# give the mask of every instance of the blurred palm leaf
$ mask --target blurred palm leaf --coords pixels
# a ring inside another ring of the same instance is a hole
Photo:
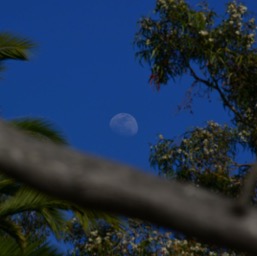
[[[20,225],[23,219],[23,225],[24,223],[24,219],[29,215],[25,215],[29,212],[35,212],[35,217],[31,224],[29,220],[25,221],[26,225],[29,225],[27,229],[31,231],[31,225],[35,219],[35,218],[39,220],[39,224],[49,228],[54,233],[57,238],[59,237],[64,227],[65,227],[66,219],[61,209],[67,210],[70,209],[70,203],[59,200],[53,199],[44,194],[41,193],[24,185],[19,183],[3,174],[0,174],[0,229],[2,233],[10,235],[17,243],[21,248],[25,248],[26,241],[23,232],[28,233],[25,227]],[[41,129],[42,125],[37,126],[33,124],[29,126],[26,119],[26,122],[21,122],[27,130],[30,130],[36,133],[42,130],[46,131],[47,128]],[[64,141],[64,139],[60,139],[56,134],[54,137],[60,143]],[[53,132],[45,132],[45,134],[53,134]],[[39,127],[39,129],[35,128]]]
[[[0,206],[0,217],[14,216],[15,221],[15,216],[22,215],[23,221],[26,216],[25,212],[36,212],[35,218],[40,221],[41,224],[51,229],[57,238],[60,238],[61,233],[68,230],[63,228],[70,226],[64,215],[63,210],[72,211],[78,221],[82,226],[85,232],[86,232],[97,225],[97,220],[102,219],[112,224],[117,228],[120,228],[120,221],[116,216],[96,211],[83,209],[72,203],[52,198],[44,194],[17,182],[3,175],[0,175],[0,196],[5,195]],[[9,121],[10,124],[39,139],[47,141],[51,141],[58,144],[67,144],[67,143],[64,137],[58,130],[54,128],[52,124],[43,119],[37,118],[23,118]]]
[[[93,229],[97,228],[99,219],[104,220],[108,223],[113,225],[113,227],[117,229],[122,229],[122,224],[120,220],[117,216],[107,213],[99,211],[89,210],[84,209],[75,205],[71,207],[71,211],[72,210],[76,219],[81,225],[86,233]],[[68,230],[72,225],[73,219],[71,219],[67,224]]]
[[[20,119],[16,119],[9,122],[18,128],[23,130],[27,132],[35,137],[42,139],[47,139],[60,144],[67,144],[66,140],[62,134],[54,128],[52,124],[43,119],[35,118],[24,118]],[[89,227],[89,223],[94,226],[96,220],[100,218],[105,220],[109,223],[113,224],[117,229],[120,223],[117,217],[115,217],[112,215],[101,212],[83,209],[75,205],[70,204],[70,209],[74,212],[76,217],[83,226],[84,230],[85,230]]]
[[[0,217],[0,227],[1,231],[5,231],[0,233],[2,233],[2,236],[7,237],[6,235],[9,235],[9,237],[16,241],[17,245],[21,248],[24,249],[26,246],[26,239],[22,232],[22,230],[20,226],[15,223],[9,218],[4,218]]]
[[[70,207],[70,203],[60,200],[53,199],[45,195],[26,186],[22,186],[15,195],[9,198],[0,204],[0,217],[5,218],[3,217],[13,216],[16,214],[22,213],[26,211],[34,211],[41,215],[50,229],[52,230],[57,237],[59,237],[62,230],[65,225],[66,221],[64,214],[61,210],[68,210]]]
[[[25,185],[20,185],[16,182],[14,182],[8,177],[5,181],[2,175],[2,180],[0,180],[0,194],[1,192],[1,184],[2,184],[2,189],[5,193],[5,197],[1,199],[0,208],[0,217],[3,221],[6,218],[10,224],[11,231],[7,232],[7,228],[2,228],[0,224],[0,229],[8,233],[21,245],[23,237],[20,234],[18,227],[14,230],[15,224],[14,222],[12,228],[10,219],[8,218],[13,217],[15,221],[15,216],[16,216],[25,212],[36,212],[38,218],[42,218],[46,226],[54,233],[57,238],[60,238],[62,233],[68,222],[63,210],[69,210],[73,212],[85,231],[89,230],[89,228],[94,228],[97,224],[97,220],[102,219],[112,224],[118,229],[120,226],[120,220],[115,216],[101,212],[91,210],[87,210],[77,206],[69,202],[52,198]],[[7,186],[3,186],[4,183]]]
[[[27,60],[28,58],[28,50],[30,50],[34,45],[32,42],[27,39],[26,39],[19,37],[14,36],[8,33],[0,33],[0,61],[9,59],[18,60]]]
[[[67,202],[60,200],[54,199],[32,189],[0,173],[0,255],[13,255],[11,256],[22,255],[30,256],[39,255],[58,255],[55,250],[47,245],[42,245],[42,240],[38,240],[37,243],[31,243],[30,236],[36,237],[36,234],[31,234],[33,230],[44,225],[50,228],[58,238],[58,236],[65,226],[65,217],[62,210],[71,210],[77,215],[80,222],[85,229],[95,218],[102,218],[112,220],[116,223],[117,218],[112,217],[107,214],[91,211],[87,211]],[[52,124],[40,118],[23,118],[21,119],[11,120],[10,124],[39,139],[54,142],[60,144],[67,144],[67,142],[62,134],[58,130],[54,128]],[[30,41],[21,37],[17,37],[7,33],[0,33],[0,71],[2,68],[2,62],[9,59],[16,60],[28,60],[29,51],[35,45]],[[27,220],[30,224],[25,223],[28,232],[24,232],[24,228],[21,224],[27,216],[25,213],[35,212],[36,227],[33,227],[33,221]],[[40,229],[41,231],[46,229]]]
[[[22,118],[18,119],[12,120],[9,123],[16,127],[30,134],[35,137],[40,139],[47,140],[60,144],[67,144],[67,142],[61,132],[56,129],[55,128],[51,123],[43,119],[37,118]]]
[[[5,175],[0,173],[0,202],[6,199],[6,197],[13,195],[16,193],[18,188],[20,187],[18,183],[11,178],[10,178]]]
[[[57,249],[52,246],[49,246],[47,243],[42,245],[43,244],[37,243],[31,243],[23,249],[20,248],[12,239],[4,237],[3,239],[1,236],[0,243],[0,256],[8,256],[6,255],[15,256],[60,256],[64,254],[59,253]]]

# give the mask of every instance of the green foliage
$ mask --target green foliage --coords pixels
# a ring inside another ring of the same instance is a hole
[[[1,233],[5,238],[7,234],[16,240],[22,248],[27,248],[27,244],[41,241],[43,244],[52,231],[58,239],[62,238],[65,232],[71,232],[70,223],[63,211],[72,211],[83,228],[84,232],[86,232],[95,225],[97,219],[101,218],[113,224],[114,227],[120,227],[120,223],[117,217],[107,214],[99,212],[87,210],[81,208],[72,203],[52,198],[15,181],[1,174],[0,179],[0,192],[1,206],[0,217],[2,220],[2,227],[0,224],[0,230],[5,231]],[[43,120],[39,119],[25,118],[27,119],[12,120],[11,124],[23,130],[29,134],[44,141],[50,141],[61,144],[66,144],[64,137],[57,131],[53,129],[51,124]]]
[[[65,212],[71,211],[78,221],[83,229],[84,233],[95,227],[98,218],[106,220],[116,228],[120,228],[120,222],[117,217],[105,213],[87,210],[65,201],[55,199],[41,193],[24,185],[19,183],[14,180],[3,175],[0,175],[0,204],[1,208],[0,215],[1,222],[0,227],[0,237],[5,239],[12,238],[24,251],[30,245],[35,243],[39,245],[44,243],[52,232],[58,239],[63,238],[65,232],[72,232],[73,230],[69,228],[71,225]],[[24,118],[10,121],[12,125],[22,130],[28,134],[43,141],[50,141],[59,144],[66,145],[67,143],[65,139],[59,131],[54,128],[52,124],[43,119],[33,118]]]
[[[250,165],[237,163],[235,159],[237,151],[237,147],[241,144],[244,144],[244,137],[238,135],[238,130],[230,128],[226,125],[222,126],[212,121],[209,121],[206,127],[202,128],[197,127],[191,131],[186,133],[177,140],[164,139],[161,135],[156,145],[151,145],[150,161],[151,165],[159,170],[160,175],[170,179],[177,179],[181,181],[188,181],[192,182],[198,186],[202,186],[215,191],[220,192],[233,197],[237,196],[240,190],[242,179]]]
[[[6,237],[7,233],[10,237],[14,238],[23,249],[27,247],[29,242],[44,242],[52,231],[59,239],[66,224],[66,218],[63,211],[71,208],[71,204],[63,201],[54,199],[19,183],[14,180],[3,175],[0,175],[0,192],[1,206],[0,217],[4,226],[0,227],[2,231],[2,236]],[[16,127],[23,130],[29,134],[42,140],[55,142],[61,144],[66,144],[65,138],[49,123],[42,119],[30,118],[22,118],[24,119],[13,120],[9,122]],[[72,206],[75,210],[76,207]]]
[[[1,238],[0,243],[0,256],[5,256],[9,255],[16,256],[46,256],[44,255],[53,256],[61,256],[62,254],[58,252],[58,250],[52,246],[50,246],[46,243],[42,245],[43,244],[37,243],[31,243],[23,249],[20,248],[12,239],[8,238]]]
[[[13,36],[12,34],[6,33],[1,33],[0,36],[0,61],[7,60],[7,59],[20,60],[27,60],[28,58],[28,50],[32,48],[35,45],[29,40],[24,38]]]
[[[44,119],[34,118],[23,118],[21,119],[17,119],[10,121],[11,124],[20,129],[35,137],[43,140],[50,141],[60,144],[67,144],[66,140],[63,135],[59,131],[54,128],[52,124]]]
[[[118,219],[112,215],[83,209],[71,203],[54,199],[19,183],[14,180],[3,175],[0,175],[0,196],[1,206],[0,217],[1,221],[0,228],[0,236],[5,239],[12,237],[23,250],[28,248],[28,246],[35,243],[37,244],[44,243],[52,231],[58,239],[62,238],[65,232],[72,232],[69,228],[70,224],[64,211],[72,211],[76,217],[85,232],[94,227],[97,219],[102,218],[111,223],[116,227],[119,227],[120,223]],[[54,143],[66,145],[67,143],[64,137],[59,131],[54,128],[52,124],[43,119],[33,118],[23,118],[9,121],[12,125],[22,130],[32,136],[41,140],[54,142]]]
[[[76,246],[71,251],[69,255],[113,255],[150,255],[150,253],[157,252],[157,250],[160,254],[163,249],[160,245],[160,240],[158,229],[153,227],[150,223],[144,223],[138,220],[132,219],[127,219],[126,222],[125,231],[118,230],[114,226],[102,221],[99,221],[97,226],[91,232],[86,235],[82,232],[82,228],[76,220],[74,220],[73,225],[74,232],[78,235],[74,236],[71,236],[72,233],[67,233],[66,240],[73,243]],[[167,241],[170,237],[172,233],[166,232],[168,233],[163,232],[163,242]]]
[[[22,232],[22,227],[14,222],[12,221],[10,217],[5,217],[7,218],[0,217],[0,221],[1,221],[0,225],[1,235],[1,239],[8,237],[12,238],[17,243],[16,245],[23,249],[26,247],[27,243],[26,239],[23,233]]]
[[[150,81],[155,83],[159,90],[162,84],[167,84],[170,78],[174,80],[179,77],[189,74],[193,79],[192,86],[201,85],[205,93],[213,91],[218,92],[224,105],[234,114],[233,120],[240,130],[248,134],[248,145],[255,152],[257,148],[256,142],[257,138],[256,126],[257,106],[257,85],[256,87],[257,75],[256,69],[257,63],[257,51],[255,42],[256,28],[255,19],[249,16],[247,11],[247,7],[240,3],[233,1],[228,3],[225,15],[219,16],[205,5],[200,5],[198,9],[194,9],[182,0],[158,0],[156,5],[155,12],[156,19],[148,17],[143,18],[140,22],[140,27],[136,37],[135,42],[139,50],[137,54],[140,60],[148,63],[151,68],[151,72]]]
[[[39,192],[35,191],[22,185],[19,191],[17,190],[15,195],[13,195],[12,201],[8,201],[3,203],[12,206],[13,212],[10,211],[10,206],[9,207],[9,211],[5,215],[15,214],[16,212],[15,219],[23,226],[23,233],[27,234],[27,236],[32,233],[37,234],[36,239],[44,241],[51,231],[60,239],[65,231],[69,231],[70,221],[64,218],[63,211],[71,210],[82,226],[85,232],[91,228],[93,228],[97,219],[101,218],[112,224],[117,228],[119,227],[120,223],[117,217],[105,213],[87,210],[81,208],[71,203],[53,199]],[[44,141],[50,141],[58,144],[67,145],[66,139],[64,137],[59,131],[54,128],[52,124],[43,119],[35,118],[23,118],[10,121],[11,124],[34,137]],[[19,186],[15,181],[13,186]]]
[[[111,225],[101,221],[96,229],[85,235],[80,224],[74,220],[73,225],[74,233],[67,233],[65,241],[73,243],[74,247],[67,255],[78,255],[82,256],[97,255],[102,256],[106,255],[110,256],[121,255],[133,256],[138,255],[142,256],[149,255],[169,255],[174,256],[181,255],[192,256],[190,255],[201,256],[210,256],[208,255],[216,256],[220,255],[224,256],[235,255],[245,255],[241,253],[234,254],[236,253],[225,248],[218,249],[215,247],[202,244],[193,239],[185,239],[181,238],[179,239],[175,238],[175,233],[163,230],[149,223],[134,219],[126,219],[126,230],[122,232]]]
[[[1,72],[4,68],[3,62],[7,60],[23,60],[21,61],[28,60],[29,49],[30,51],[34,46],[34,45],[30,40],[7,33],[0,33],[0,70]]]
[[[19,184],[13,180],[1,176],[1,200],[0,207],[1,205],[0,218],[1,220],[0,229],[13,238],[19,243],[23,249],[26,245],[26,238],[30,235],[32,235],[33,230],[37,228],[47,227],[58,236],[63,229],[66,222],[63,213],[59,210],[64,209],[69,209],[70,205],[68,203],[53,199],[43,194],[23,185]],[[27,212],[32,212],[36,213],[35,218],[39,218],[41,220],[40,224],[33,227],[30,224],[30,218],[23,222],[24,226],[21,226],[21,220],[25,217]],[[35,231],[34,238],[36,237],[36,232]]]

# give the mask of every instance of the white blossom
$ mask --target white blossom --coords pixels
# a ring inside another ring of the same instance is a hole
[[[147,39],[145,43],[146,45],[150,45],[151,43],[150,39]]]
[[[240,14],[236,13],[235,13],[230,16],[235,19],[237,18],[240,18],[242,16]]]
[[[228,6],[227,13],[232,13],[236,11],[236,8],[235,3],[230,3]]]
[[[242,27],[242,23],[240,22],[238,22],[237,25],[240,29]]]
[[[91,231],[90,234],[94,236],[97,236],[98,232],[96,229],[95,231]]]
[[[168,240],[166,246],[168,248],[172,247],[172,240]]]
[[[168,248],[162,247],[161,250],[162,255],[169,255],[169,251],[166,249]]]
[[[207,36],[209,34],[208,31],[204,30],[200,30],[202,31],[199,31],[199,34],[203,36]]]
[[[249,45],[253,43],[255,39],[255,34],[252,33],[247,36],[249,41],[248,43]]]
[[[134,243],[131,243],[132,249],[137,249],[138,245]]]
[[[204,147],[203,150],[206,155],[209,155],[209,153],[208,149]]]
[[[247,12],[247,7],[243,5],[240,5],[239,8],[240,13],[243,14],[243,13]]]
[[[124,245],[128,244],[128,242],[126,239],[122,240],[121,244],[122,243]]]
[[[169,158],[169,156],[168,155],[164,155],[160,158],[164,160],[170,159]]]
[[[100,244],[102,242],[102,238],[101,237],[97,237],[95,240],[96,244]]]
[[[208,144],[208,140],[206,139],[205,140],[204,138],[203,143],[205,146]]]
[[[159,134],[159,139],[161,140],[165,139],[164,138],[162,134]]]

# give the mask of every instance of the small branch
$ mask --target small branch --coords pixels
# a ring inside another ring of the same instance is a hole
[[[257,255],[257,209],[246,205],[247,214],[240,216],[231,211],[235,202],[191,185],[182,184],[177,182],[171,182],[148,174],[137,169],[74,151],[67,147],[62,147],[54,144],[41,142],[21,133],[12,127],[0,121],[0,169],[7,174],[44,192],[79,205],[83,207],[116,213],[149,221],[159,225],[183,232],[188,235],[194,236],[206,242],[233,248]]]
[[[190,71],[191,74],[195,80],[204,84],[208,86],[209,87],[213,88],[213,85],[212,87],[211,83],[208,82],[208,80],[203,79],[198,76],[195,72],[191,66],[192,65],[188,65],[188,67]]]
[[[242,164],[236,163],[236,165],[235,163],[236,167],[249,167],[249,168],[255,164],[256,163],[246,163]]]
[[[214,89],[216,89],[220,96],[223,101],[224,105],[228,107],[235,115],[240,121],[240,122],[249,126],[252,126],[247,122],[245,122],[245,118],[238,112],[232,104],[231,105],[229,101],[226,97],[220,88],[217,82],[215,80],[214,82],[215,84]]]
[[[224,94],[220,88],[217,82],[214,80],[215,85],[213,85],[207,80],[203,79],[198,76],[190,65],[188,65],[189,69],[191,74],[195,80],[204,84],[208,87],[215,89],[219,94],[225,106],[227,106],[235,115],[241,122],[246,124],[248,125],[250,124],[245,122],[245,118],[241,115],[229,101]]]

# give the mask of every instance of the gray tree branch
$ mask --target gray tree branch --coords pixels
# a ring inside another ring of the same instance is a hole
[[[92,156],[74,151],[67,147],[63,147],[49,143],[43,143],[28,136],[1,121],[0,122],[0,169],[7,174],[40,190],[53,196],[74,202],[84,207],[106,211],[147,220],[162,226],[171,228],[199,238],[207,242],[227,246],[257,255],[257,210],[249,206],[245,215],[239,215],[234,212],[235,201],[222,197],[191,185],[168,181],[148,174],[130,167]]]

